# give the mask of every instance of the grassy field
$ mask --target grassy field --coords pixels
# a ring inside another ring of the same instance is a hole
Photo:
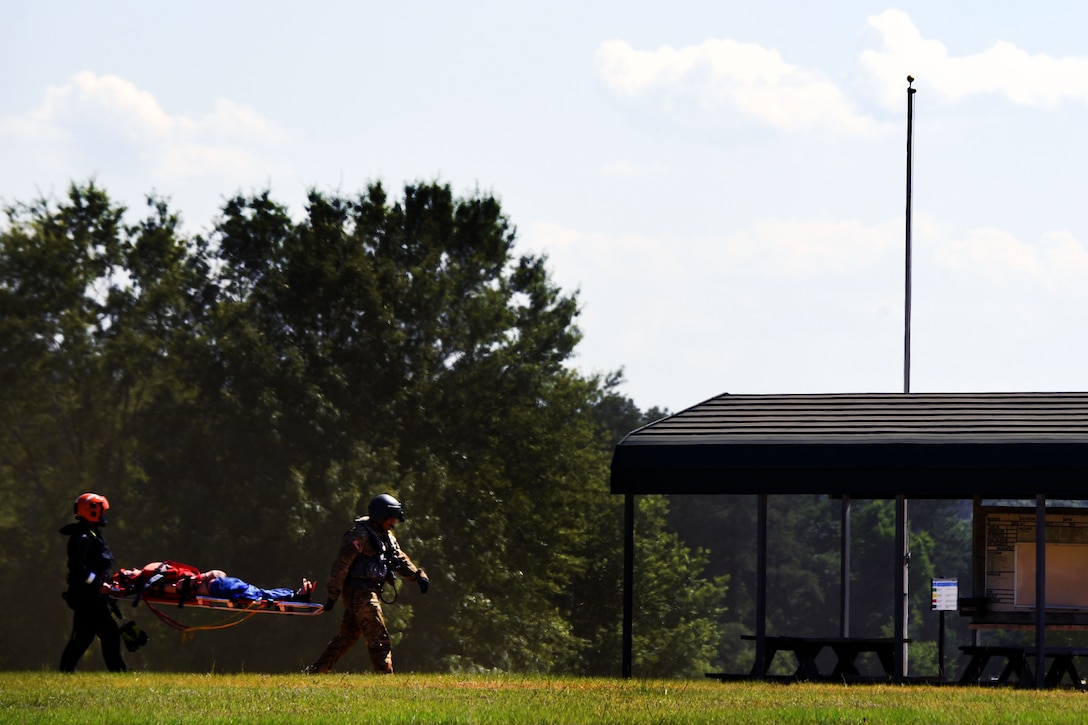
[[[922,686],[730,683],[707,680],[620,680],[507,676],[365,675],[237,675],[146,673],[111,674],[96,672],[65,675],[49,672],[0,673],[0,722],[9,723],[348,723],[981,723],[1082,723],[1088,721],[1088,693],[1065,690],[1046,691]]]

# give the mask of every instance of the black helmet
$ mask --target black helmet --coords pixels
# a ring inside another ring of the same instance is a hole
[[[368,513],[371,520],[375,522],[380,522],[385,520],[390,517],[397,517],[402,523],[405,519],[403,507],[399,501],[390,495],[386,494],[380,494],[371,500],[368,506]]]

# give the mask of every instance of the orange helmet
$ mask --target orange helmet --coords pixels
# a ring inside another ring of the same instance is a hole
[[[105,497],[94,493],[85,493],[77,498],[74,508],[75,515],[91,523],[100,524],[106,524],[106,513],[109,508],[109,502]]]

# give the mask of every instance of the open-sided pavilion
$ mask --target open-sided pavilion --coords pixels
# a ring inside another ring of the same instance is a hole
[[[969,499],[978,506],[981,499],[1027,499],[1035,501],[1035,593],[1034,624],[1037,652],[1044,652],[1048,615],[1046,603],[1046,501],[1088,499],[1088,393],[890,393],[868,394],[721,395],[631,432],[616,447],[611,466],[611,492],[625,496],[625,550],[623,674],[632,676],[634,497],[640,494],[756,495],[759,507],[755,638],[757,665],[766,658],[766,500],[771,495],[823,494],[844,499],[895,499],[899,564],[888,574],[896,580],[894,679],[905,678],[906,645],[907,500],[912,499]],[[974,597],[982,597],[980,572],[973,572]],[[1037,675],[1039,687],[1044,682],[1040,657]]]

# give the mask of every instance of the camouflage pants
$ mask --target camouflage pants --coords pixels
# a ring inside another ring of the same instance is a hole
[[[337,662],[357,641],[361,635],[365,637],[371,662],[375,672],[382,674],[392,674],[391,642],[377,592],[345,587],[342,593],[344,612],[338,633],[330,640],[321,656],[305,670],[312,673],[328,673]]]

